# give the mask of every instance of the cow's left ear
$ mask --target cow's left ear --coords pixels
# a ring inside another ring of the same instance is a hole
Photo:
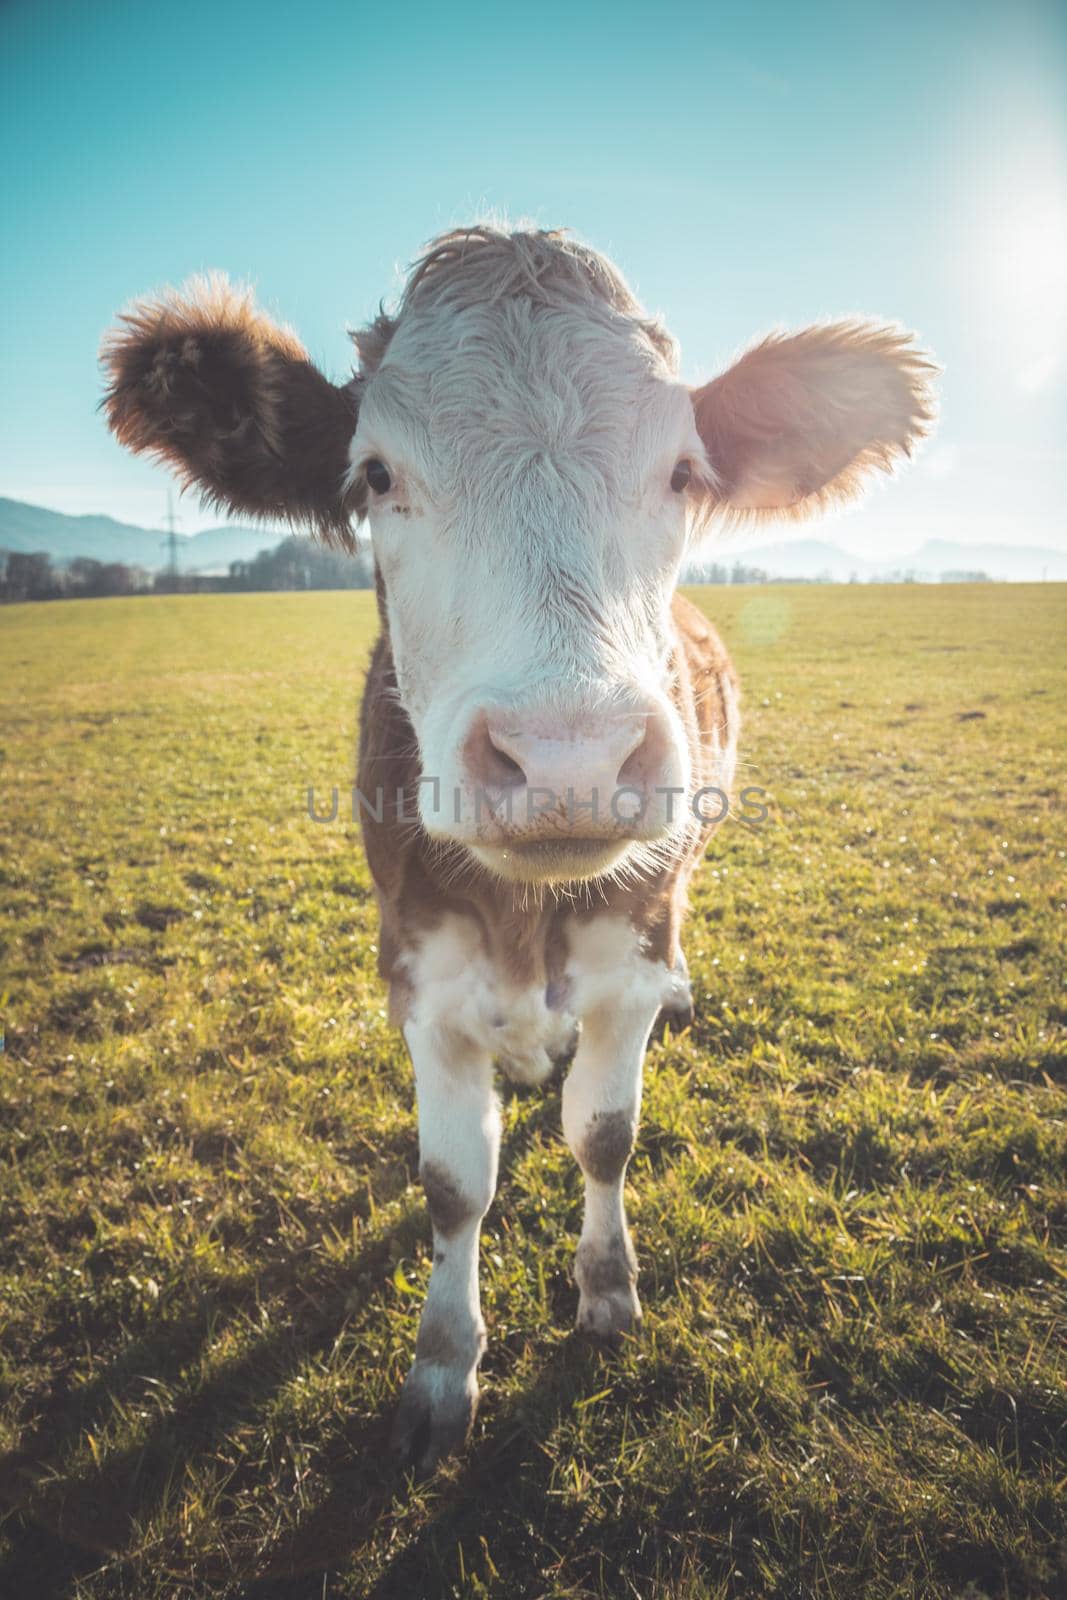
[[[931,429],[936,409],[931,384],[939,369],[901,329],[856,319],[812,327],[795,333],[771,336],[742,356],[728,371],[692,394],[697,426],[718,483],[713,499],[725,508],[748,513],[802,517],[828,504],[856,498],[873,468],[889,470]]]
[[[251,293],[215,275],[134,305],[104,340],[101,355],[107,386],[103,404],[111,429],[122,444],[136,452],[145,452],[176,469],[185,485],[197,488],[206,500],[232,513],[281,518],[309,525],[328,541],[351,546],[350,517],[356,508],[345,501],[348,452],[357,417],[357,388],[331,384],[314,366],[296,336],[264,315],[255,305]]]

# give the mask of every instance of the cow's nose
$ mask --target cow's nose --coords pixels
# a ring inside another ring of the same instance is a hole
[[[516,800],[526,791],[525,810],[511,808],[510,823],[521,829],[540,819],[571,832],[617,831],[619,825],[640,816],[655,785],[662,780],[672,746],[672,731],[664,713],[656,705],[645,709],[608,712],[563,721],[541,714],[526,714],[486,707],[475,714],[463,749],[467,780],[478,790]]]

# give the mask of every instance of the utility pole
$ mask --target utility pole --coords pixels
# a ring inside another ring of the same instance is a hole
[[[175,528],[176,518],[173,506],[173,491],[168,487],[167,498],[167,515],[166,519],[167,537],[163,542],[163,547],[167,550],[168,556],[167,574],[170,585],[177,590],[179,577],[178,562],[178,548]]]

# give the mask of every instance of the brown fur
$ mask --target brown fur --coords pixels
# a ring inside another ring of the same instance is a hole
[[[636,886],[614,883],[587,885],[572,896],[557,899],[549,892],[541,899],[482,870],[461,846],[433,842],[415,822],[398,818],[392,799],[400,789],[405,795],[404,818],[414,817],[419,771],[417,740],[397,693],[382,592],[379,584],[382,631],[372,657],[362,704],[358,785],[363,794],[372,798],[380,786],[386,799],[381,822],[364,814],[363,829],[368,863],[377,888],[381,917],[379,969],[391,986],[391,1014],[398,1024],[406,1018],[411,997],[401,956],[448,911],[465,913],[479,922],[487,950],[518,986],[544,985],[561,976],[567,955],[561,927],[567,918],[624,911],[645,940],[648,957],[675,966],[689,879],[702,854],[711,825],[695,835],[686,853]],[[701,613],[681,595],[675,595],[672,610],[677,641],[671,663],[671,694],[687,733],[695,790],[713,782],[713,735],[725,742],[736,678],[722,643]]]
[[[426,1196],[432,1224],[436,1233],[446,1238],[457,1232],[475,1213],[475,1208],[466,1200],[453,1176],[440,1164],[425,1160],[420,1167],[420,1177]]]
[[[264,316],[250,295],[217,276],[136,304],[104,341],[101,358],[108,384],[103,402],[110,427],[121,443],[134,452],[147,453],[176,469],[185,486],[195,485],[206,500],[232,512],[308,523],[327,541],[352,548],[349,518],[358,507],[345,501],[343,486],[357,413],[357,385],[335,386],[317,371],[295,334]]]
[[[606,1248],[594,1249],[589,1240],[578,1245],[575,1262],[575,1275],[584,1293],[594,1298],[624,1291],[635,1284],[638,1276],[636,1259],[631,1241],[624,1233],[609,1241]]]
[[[596,1113],[587,1128],[578,1153],[579,1163],[585,1175],[602,1184],[608,1184],[617,1180],[626,1168],[634,1144],[634,1124],[632,1118],[620,1111]]]

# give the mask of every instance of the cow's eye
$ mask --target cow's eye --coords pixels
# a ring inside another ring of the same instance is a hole
[[[378,459],[371,459],[364,464],[364,476],[371,490],[380,495],[387,493],[392,483],[390,472],[383,462]]]
[[[691,465],[689,461],[682,459],[675,465],[670,481],[670,488],[676,493],[682,493],[691,481]]]

